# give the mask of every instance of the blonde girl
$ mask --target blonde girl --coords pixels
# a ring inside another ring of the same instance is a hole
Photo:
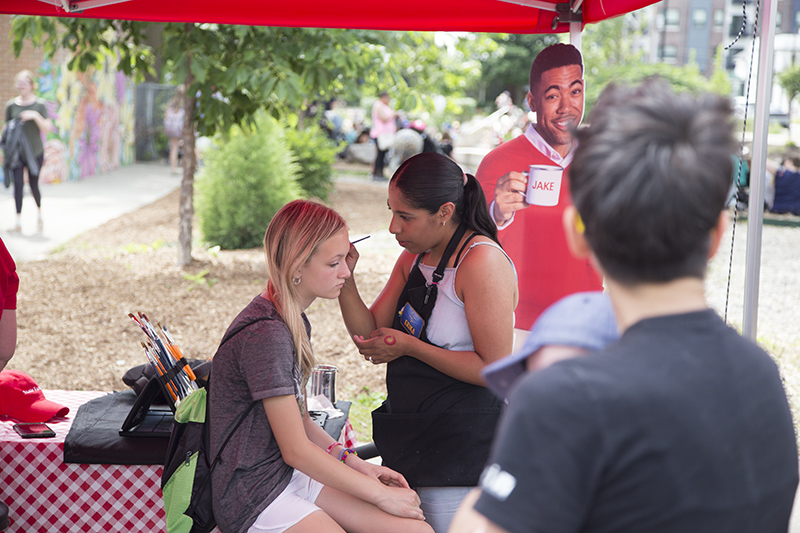
[[[340,215],[324,205],[299,199],[286,205],[277,213],[267,229],[264,242],[269,276],[267,287],[235,319],[214,359],[210,393],[211,446],[215,455],[234,422],[256,403],[229,443],[213,475],[214,511],[222,532],[376,532],[431,533],[419,505],[419,498],[402,476],[393,470],[366,462],[334,440],[308,416],[304,391],[315,358],[310,345],[310,325],[304,312],[316,298],[336,299],[350,273],[345,260],[350,247],[347,226]]]

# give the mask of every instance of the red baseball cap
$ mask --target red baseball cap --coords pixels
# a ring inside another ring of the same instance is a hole
[[[0,374],[0,414],[12,417],[23,422],[45,422],[55,416],[66,416],[69,412],[69,408],[46,399],[41,389],[32,377],[20,371],[12,370],[2,370]]]

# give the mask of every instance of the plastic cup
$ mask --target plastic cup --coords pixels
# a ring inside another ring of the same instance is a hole
[[[338,367],[330,365],[317,365],[312,369],[311,382],[311,397],[321,394],[330,400],[331,404],[335,405],[336,401],[335,386],[335,379]]]

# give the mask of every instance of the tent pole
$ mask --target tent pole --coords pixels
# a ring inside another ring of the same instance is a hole
[[[571,21],[570,24],[570,32],[569,30],[570,37],[570,43],[575,46],[578,50],[582,50],[582,36],[581,29],[582,23],[579,21]]]
[[[750,179],[750,194],[748,212],[748,232],[745,270],[744,307],[742,334],[753,341],[757,340],[757,320],[761,254],[764,196],[764,180],[766,161],[769,109],[771,95],[773,68],[774,38],[777,3],[775,0],[763,0],[763,11],[758,25],[759,35],[759,53],[755,105],[755,119],[754,123],[752,168],[757,170]]]

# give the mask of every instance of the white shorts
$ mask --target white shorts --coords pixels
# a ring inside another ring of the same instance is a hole
[[[247,533],[282,533],[298,523],[305,517],[320,509],[314,504],[324,486],[296,469],[294,472],[289,484],[284,490],[268,507],[263,510]]]

